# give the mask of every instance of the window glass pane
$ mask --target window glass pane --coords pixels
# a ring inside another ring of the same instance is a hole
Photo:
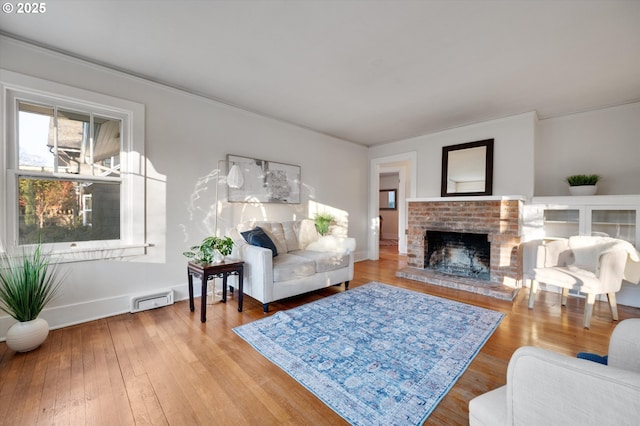
[[[625,240],[635,244],[636,226],[636,210],[593,210],[591,227],[592,235],[607,236]]]
[[[57,113],[57,144],[58,166],[58,172],[63,173],[84,174],[88,171],[80,165],[87,159],[91,158],[92,150],[90,144],[90,115],[61,109]]]
[[[575,209],[557,210],[550,209],[548,210],[544,210],[544,228],[546,237],[558,237],[567,238],[575,235],[579,235],[579,210]]]
[[[54,157],[52,150],[54,135],[53,115],[54,111],[53,107],[31,104],[20,102],[19,107],[18,119],[19,123],[18,134],[19,169],[23,170],[53,172],[54,164]]]
[[[578,224],[579,220],[579,210],[575,209],[567,209],[563,210],[544,210],[544,220],[547,222],[552,222],[573,223]]]
[[[389,208],[395,209],[396,208],[395,203],[395,191],[389,191],[388,196],[388,202]]]
[[[97,240],[111,240],[120,238],[120,183],[112,183],[32,178],[23,177],[18,179],[19,191],[19,244],[29,244],[39,242],[50,243]]]
[[[396,210],[396,190],[380,190],[379,197],[379,208],[385,210]]]
[[[121,126],[121,120],[117,119],[113,119],[96,116],[94,119],[94,137],[95,143],[93,152],[93,172],[95,175],[108,176],[120,176]],[[86,163],[92,164],[89,159]]]

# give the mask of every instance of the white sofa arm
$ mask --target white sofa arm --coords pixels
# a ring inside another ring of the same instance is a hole
[[[507,390],[506,394],[507,424],[537,425],[546,424],[578,425],[631,424],[637,421],[640,410],[640,374],[560,354],[534,347],[522,347],[515,352],[510,360],[507,372]]]
[[[522,260],[522,268],[523,278],[530,279],[534,276],[534,268],[544,267],[544,246],[543,248],[544,240],[538,239],[521,243],[519,247]]]
[[[602,284],[601,293],[610,293],[619,291],[621,287],[623,278],[626,261],[628,256],[626,252],[621,250],[614,250],[616,251],[606,252],[600,255],[597,270],[597,274],[599,279]]]
[[[356,239],[353,237],[346,237],[344,243],[344,245],[350,253],[351,253],[355,252],[356,246]]]
[[[245,263],[244,274],[244,292],[254,298],[263,303],[267,303],[273,300],[273,267],[272,252],[270,249],[249,245],[242,245],[242,257]]]
[[[469,404],[469,418],[471,426],[520,425],[600,425],[604,424],[626,425],[637,424],[640,407],[640,318],[632,318],[619,322],[610,338],[608,366],[559,354],[535,347],[522,347],[514,353],[508,365],[506,385],[473,398]]]
[[[506,404],[506,385],[492,390],[473,398],[469,403],[469,426],[500,426],[508,424],[506,417],[507,413]]]
[[[631,318],[621,321],[615,328],[610,339],[608,355],[608,365],[610,366],[640,373],[640,318]]]
[[[569,240],[565,239],[560,239],[548,242],[543,246],[544,250],[543,261],[544,267],[564,266],[573,263],[573,256],[569,244]]]

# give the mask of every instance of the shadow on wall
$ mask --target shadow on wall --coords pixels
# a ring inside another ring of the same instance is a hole
[[[319,213],[328,213],[335,217],[335,222],[332,228],[332,234],[346,237],[348,232],[348,212],[319,202],[315,201],[315,188],[301,182],[301,204],[271,203],[262,202],[248,196],[244,202],[230,202],[228,198],[229,190],[226,170],[228,169],[226,161],[219,161],[218,168],[210,171],[207,175],[201,177],[196,180],[187,205],[189,223],[180,225],[183,231],[185,243],[201,240],[204,235],[225,235],[229,229],[240,223],[256,221],[279,221],[298,220],[306,218],[312,218]]]

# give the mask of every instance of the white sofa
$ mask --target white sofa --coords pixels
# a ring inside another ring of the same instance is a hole
[[[245,294],[261,302],[264,312],[268,312],[269,303],[275,301],[327,287],[344,283],[346,290],[354,274],[354,261],[355,239],[336,235],[322,237],[317,233],[313,221],[306,219],[298,221],[278,222],[257,222],[243,223],[228,232],[235,243],[234,256],[241,258],[245,263],[243,288]],[[257,228],[258,226],[275,245],[275,253],[269,248],[249,244],[240,233]]]
[[[615,328],[610,339],[607,365],[563,355],[539,348],[526,346],[518,349],[512,356],[508,366],[506,385],[472,399],[469,404],[469,418],[471,426],[526,425],[580,425],[640,425],[640,317],[621,321]]]

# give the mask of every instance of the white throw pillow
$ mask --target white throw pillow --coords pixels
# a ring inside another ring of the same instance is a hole
[[[315,221],[308,219],[301,220],[298,238],[299,246],[299,250],[305,250],[309,244],[316,241],[320,237],[315,227]]]

